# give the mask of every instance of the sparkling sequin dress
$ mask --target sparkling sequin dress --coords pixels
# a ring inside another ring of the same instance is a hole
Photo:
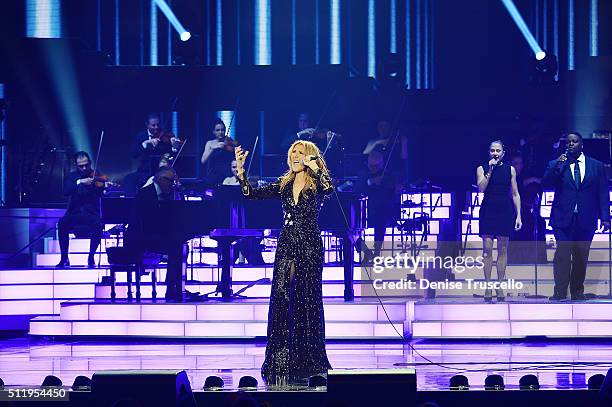
[[[279,181],[257,188],[252,188],[249,183],[241,180],[243,194],[249,199],[266,199],[281,198],[283,212],[283,225],[277,244],[268,317],[267,335],[268,339],[264,362],[262,368],[262,376],[269,385],[286,382],[293,383],[302,383],[314,374],[325,373],[331,368],[326,354],[325,341],[324,314],[322,296],[323,243],[318,225],[318,217],[324,198],[333,192],[333,185],[325,174],[318,173],[317,178],[317,192],[301,193],[297,205],[293,199],[293,182],[288,183],[282,191]]]

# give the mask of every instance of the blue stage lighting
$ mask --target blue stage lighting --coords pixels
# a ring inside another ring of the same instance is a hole
[[[229,129],[228,136],[233,139],[235,139],[236,120],[234,111],[217,111],[217,117],[221,119],[224,123],[227,129]]]
[[[165,1],[166,0],[154,0],[156,4],[172,25],[180,36],[182,41],[187,41],[191,36],[190,34],[180,22],[174,13]]]
[[[340,6],[340,0],[331,0],[330,3],[330,64],[341,64],[341,29]]]
[[[255,0],[255,65],[271,65],[272,61],[271,38],[271,9],[270,0]]]
[[[537,52],[535,56],[538,61],[544,60],[543,59],[546,57],[546,53],[543,51],[539,51],[541,52]]]
[[[368,38],[367,47],[368,51],[367,64],[367,71],[369,77],[376,77],[376,40],[375,23],[376,19],[375,12],[375,0],[368,0],[368,16],[367,27]]]
[[[30,38],[61,38],[61,7],[60,0],[27,0],[25,4],[26,24],[26,36]]]
[[[545,58],[545,54],[540,46],[527,26],[520,13],[516,7],[512,0],[501,0],[511,16],[513,20],[528,43],[535,55],[538,60]],[[541,55],[541,58],[537,57]]]

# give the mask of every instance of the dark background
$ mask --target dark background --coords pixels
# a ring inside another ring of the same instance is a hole
[[[297,112],[308,111],[313,122],[342,133],[350,167],[357,167],[364,158],[358,154],[375,132],[377,119],[386,118],[409,138],[410,181],[426,179],[450,189],[468,189],[474,178],[475,167],[486,158],[489,141],[502,138],[511,150],[521,137],[532,138],[538,147],[535,171],[541,171],[545,161],[553,156],[551,145],[564,131],[577,128],[588,138],[595,131],[612,130],[612,63],[611,2],[599,1],[599,57],[589,57],[588,1],[576,1],[576,71],[567,70],[567,0],[558,0],[559,44],[559,81],[549,84],[533,83],[534,56],[500,1],[482,0],[397,0],[397,34],[399,59],[406,60],[406,4],[411,6],[411,52],[416,52],[416,7],[428,7],[428,48],[421,46],[422,58],[428,52],[428,89],[418,89],[415,79],[402,91],[385,82],[382,66],[389,49],[389,1],[375,1],[378,78],[367,78],[367,0],[341,1],[342,39],[342,65],[329,65],[329,1],[319,0],[319,64],[315,64],[315,1],[296,0],[297,65],[291,65],[291,1],[272,0],[272,66],[254,66],[254,1],[223,0],[223,66],[215,66],[216,1],[174,0],[169,4],[194,37],[184,44],[171,29],[172,61],[185,66],[148,66],[149,1],[119,1],[119,65],[115,65],[115,1],[69,0],[62,1],[62,39],[25,39],[25,0],[1,2],[0,11],[2,28],[0,82],[6,84],[9,200],[10,205],[31,205],[62,201],[58,189],[62,171],[69,169],[69,154],[86,147],[94,156],[101,129],[106,133],[98,167],[118,180],[133,168],[128,149],[136,132],[143,130],[146,112],[159,112],[167,123],[172,108],[179,113],[179,136],[188,140],[184,159],[196,166],[218,110],[236,110],[235,130],[237,138],[250,149],[257,135],[261,137],[252,172],[276,176],[274,165],[261,165],[262,154],[280,153],[279,142],[294,126]],[[57,89],[75,83],[74,103],[82,108],[86,139],[77,134],[67,116],[78,110],[63,110]],[[515,1],[534,33],[536,20],[542,21],[543,0]],[[159,64],[168,65],[168,22],[159,11]],[[550,48],[553,36],[553,0],[549,0],[546,32]],[[537,35],[542,40],[545,31],[541,23]],[[415,72],[418,66],[414,57],[409,68]],[[424,19],[420,28],[425,39]]]

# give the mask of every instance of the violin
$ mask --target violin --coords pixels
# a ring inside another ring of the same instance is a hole
[[[236,147],[240,144],[238,141],[226,136],[224,140],[224,146],[222,147],[225,151],[232,152],[234,151],[235,147]]]
[[[172,131],[168,130],[162,130],[152,137],[159,139],[161,143],[170,145],[172,141],[172,139],[176,139],[174,141],[180,145],[184,142],[182,141],[176,137],[176,136]]]
[[[97,188],[116,187],[120,187],[119,183],[110,180],[108,176],[92,169],[86,177],[87,178],[94,178],[93,186]]]

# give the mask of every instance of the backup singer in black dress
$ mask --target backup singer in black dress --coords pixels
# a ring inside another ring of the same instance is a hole
[[[498,256],[496,262],[498,280],[500,284],[505,278],[505,271],[507,263],[507,252],[509,236],[513,230],[519,230],[522,225],[520,210],[520,198],[516,181],[516,173],[514,168],[502,161],[504,154],[504,147],[501,141],[495,141],[490,144],[489,151],[490,160],[477,168],[477,183],[480,191],[484,193],[479,216],[479,234],[483,240],[483,250],[484,276],[487,283],[491,281],[493,240],[497,239]],[[505,301],[505,296],[500,287],[496,291],[497,301]],[[490,302],[492,298],[492,291],[488,287],[485,292],[485,301]]]
[[[246,198],[255,199],[281,198],[283,210],[283,227],[279,236],[275,260],[267,328],[268,339],[265,358],[262,368],[262,376],[267,384],[294,383],[304,383],[310,375],[326,373],[330,367],[325,348],[325,333],[322,294],[322,272],[324,256],[322,240],[318,224],[318,217],[324,198],[334,191],[326,165],[319,150],[314,143],[306,141],[295,141],[290,148],[287,157],[288,170],[278,181],[259,188],[253,188],[244,177],[244,163],[248,153],[237,146],[235,154],[238,165],[238,175],[243,193]]]

